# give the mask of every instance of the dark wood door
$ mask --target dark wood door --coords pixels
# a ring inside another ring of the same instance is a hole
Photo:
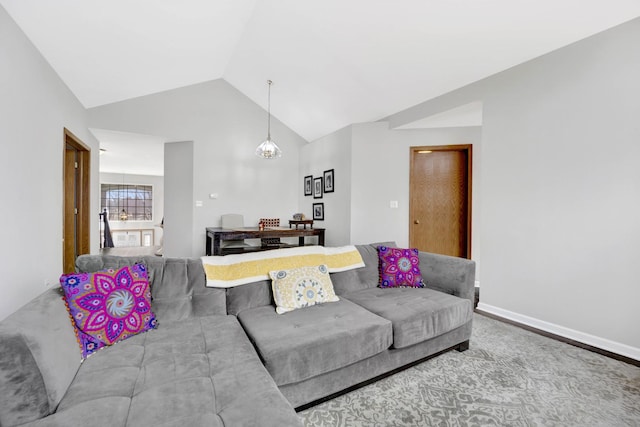
[[[90,253],[90,218],[89,214],[90,200],[90,149],[69,131],[64,129],[64,149],[63,172],[64,185],[63,206],[63,271],[67,273],[75,271],[75,259],[82,254]]]
[[[410,228],[409,235],[410,245],[424,251],[467,258],[471,258],[471,145],[462,145],[458,146],[411,147],[410,186]]]

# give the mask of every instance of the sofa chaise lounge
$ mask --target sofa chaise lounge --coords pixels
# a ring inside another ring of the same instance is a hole
[[[377,244],[356,246],[366,266],[330,275],[339,301],[316,305],[280,315],[275,312],[270,282],[266,280],[226,289],[208,288],[201,259],[83,255],[75,263],[79,272],[91,272],[145,262],[153,297],[152,305],[159,327],[104,348],[82,361],[71,323],[59,289],[49,289],[0,323],[0,426],[65,426],[83,424],[111,426],[301,426],[295,410],[446,350],[468,348],[472,323],[475,265],[471,260],[419,252],[420,266],[427,288],[379,289]]]

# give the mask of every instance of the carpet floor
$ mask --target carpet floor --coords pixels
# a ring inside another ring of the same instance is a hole
[[[539,335],[476,313],[469,350],[463,352],[451,351],[372,384],[300,412],[306,426],[347,426],[351,427],[396,426],[597,426],[601,427],[640,426],[640,368]]]

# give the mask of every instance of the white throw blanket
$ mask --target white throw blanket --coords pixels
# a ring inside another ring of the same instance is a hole
[[[203,256],[202,260],[207,280],[207,287],[226,288],[268,279],[270,271],[283,270],[300,267],[315,266],[323,264],[327,266],[330,273],[344,271],[365,266],[359,251],[352,245],[340,247],[306,246],[224,256]]]

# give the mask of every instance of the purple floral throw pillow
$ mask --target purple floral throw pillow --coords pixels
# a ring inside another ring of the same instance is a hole
[[[151,295],[146,268],[142,263],[131,266],[126,266],[117,270],[111,269],[93,273],[83,273],[65,274],[60,277],[60,283],[65,295],[64,299],[75,327],[83,359],[103,347],[108,346],[132,336],[156,327],[156,320],[151,308]]]
[[[418,249],[414,248],[409,249],[393,248],[379,245],[378,250],[379,260],[380,280],[379,287],[384,288],[400,287],[404,286],[421,288],[425,286],[419,266]]]

